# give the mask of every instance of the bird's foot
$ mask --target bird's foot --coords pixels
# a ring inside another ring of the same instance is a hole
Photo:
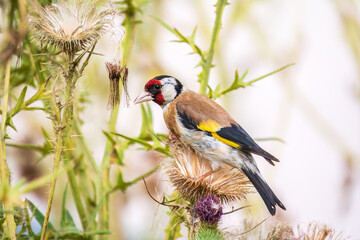
[[[198,177],[198,180],[203,180],[207,177],[216,172],[217,171],[210,170],[212,171],[210,171],[206,173],[200,177]]]

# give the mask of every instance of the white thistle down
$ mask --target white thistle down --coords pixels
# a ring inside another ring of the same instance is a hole
[[[95,10],[95,3],[88,1],[65,1],[63,0],[46,7],[34,6],[30,12],[29,21],[31,28],[32,39],[36,41],[40,45],[45,47],[50,46],[54,47],[70,55],[87,48],[91,45],[94,44],[107,29],[114,15],[111,11],[102,11],[98,13]]]

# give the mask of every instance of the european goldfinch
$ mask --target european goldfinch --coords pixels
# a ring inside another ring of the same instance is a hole
[[[274,161],[279,162],[279,160],[272,155],[261,148],[237,122],[219,105],[214,101],[183,86],[180,81],[173,77],[165,75],[160,75],[148,81],[145,86],[145,90],[135,99],[134,104],[150,101],[153,101],[162,107],[165,122],[169,130],[184,144],[190,147],[201,156],[210,161],[214,171],[220,167],[224,163],[243,171],[252,183],[260,195],[269,211],[273,216],[276,212],[276,205],[285,210],[286,208],[277,197],[262,177],[254,159],[252,154],[260,155],[266,159],[270,164],[274,165]]]

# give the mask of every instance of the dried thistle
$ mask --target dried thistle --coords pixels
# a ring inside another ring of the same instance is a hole
[[[285,223],[277,223],[271,222],[268,224],[263,224],[264,221],[254,226],[253,219],[244,219],[243,224],[242,223],[244,229],[250,229],[248,230],[243,230],[241,233],[235,234],[229,232],[226,234],[232,238],[238,238],[242,240],[257,239],[276,240],[280,239],[307,240],[343,240],[348,239],[341,234],[343,233],[336,234],[334,230],[330,227],[324,224],[316,223],[312,223],[308,224],[305,230],[299,225],[294,228],[292,226]]]
[[[34,4],[29,14],[29,22],[31,29],[32,39],[34,40],[42,46],[51,46],[64,52],[70,56],[72,56],[80,50],[84,50],[95,43],[105,31],[113,16],[112,12],[106,11],[102,11],[96,14],[95,7],[95,3],[91,1],[79,1],[73,0],[69,1],[61,0],[56,3],[51,4],[50,6],[44,7]]]
[[[295,239],[294,234],[294,232],[291,226],[284,224],[276,224],[267,235],[266,238],[266,240],[270,240],[287,239]]]
[[[315,223],[310,223],[307,228],[308,229],[304,232],[299,229],[299,239],[310,240],[337,240],[346,239],[346,238],[342,236],[342,232],[336,235],[334,229],[330,227],[325,224]]]
[[[110,86],[110,90],[108,104],[108,108],[112,109],[120,103],[119,80],[121,79],[126,98],[126,104],[128,104],[129,96],[127,89],[127,85],[128,71],[127,67],[121,67],[118,63],[114,63],[106,62],[105,64],[108,72],[109,74]]]
[[[253,192],[252,186],[249,180],[242,172],[227,165],[208,176],[204,178],[203,176],[212,170],[210,162],[197,154],[191,149],[180,142],[174,135],[170,134],[169,137],[169,147],[173,157],[172,161],[166,163],[163,168],[168,175],[171,183],[180,193],[185,199],[193,200],[196,201],[202,197],[208,195],[214,195],[219,198],[223,202],[227,202],[235,200],[244,199],[248,193]]]

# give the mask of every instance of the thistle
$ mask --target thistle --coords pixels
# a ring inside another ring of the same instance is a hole
[[[222,208],[220,201],[221,200],[213,195],[209,195],[201,198],[195,203],[194,210],[197,215],[202,223],[211,226],[217,225],[221,219],[223,213]]]
[[[306,231],[304,232],[300,230],[299,235],[304,237],[304,239],[309,240],[336,240],[347,239],[340,233],[336,234],[334,229],[330,227],[325,224],[315,223],[314,222],[309,224]]]
[[[120,79],[121,79],[126,98],[126,102],[128,105],[129,95],[127,89],[128,68],[124,66],[125,67],[121,67],[118,63],[114,63],[106,62],[105,64],[108,72],[109,74],[110,86],[110,90],[108,104],[108,108],[112,109],[120,103],[120,98],[119,85]]]
[[[76,0],[66,1],[62,0],[49,6],[45,7],[33,4],[29,17],[29,22],[31,29],[32,39],[38,43],[42,47],[46,47],[50,46],[60,50],[70,56],[72,56],[78,51],[86,49],[95,43],[105,31],[111,20],[113,14],[108,11],[102,11],[96,14],[94,2],[88,1],[74,1]]]
[[[249,180],[242,172],[227,165],[218,170],[206,177],[203,176],[213,170],[209,161],[201,157],[188,147],[183,145],[174,135],[170,134],[169,137],[169,147],[173,157],[172,161],[168,162],[164,167],[165,172],[168,174],[170,182],[180,193],[185,199],[196,201],[205,196],[209,195],[213,195],[220,199],[221,202],[227,202],[246,198],[246,194],[253,192],[253,188]]]

